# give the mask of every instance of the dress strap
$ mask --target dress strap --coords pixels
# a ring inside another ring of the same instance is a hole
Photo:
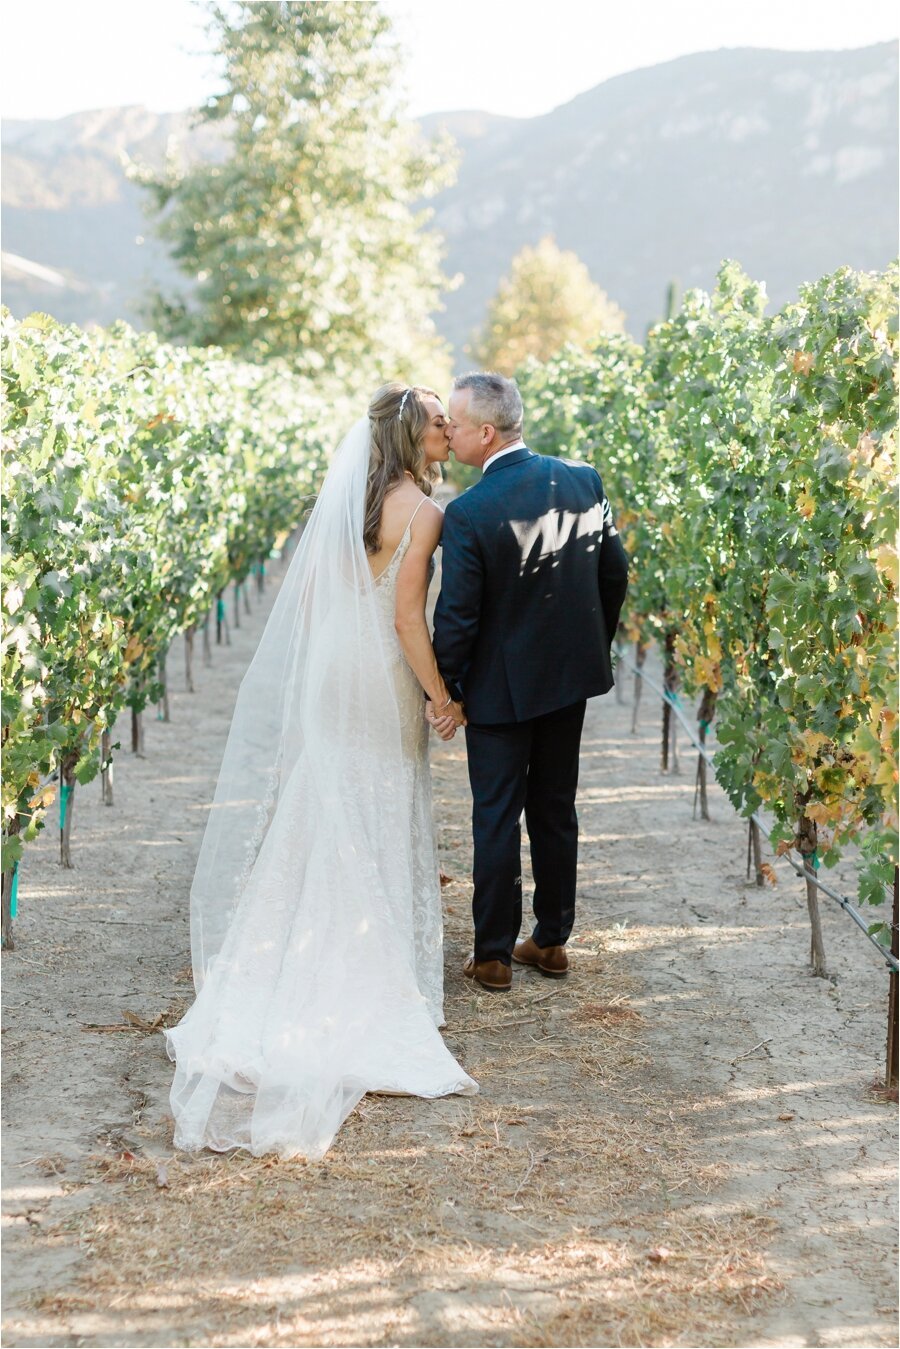
[[[373,578],[376,582],[393,566],[403,548],[405,540],[410,532],[413,521],[421,506],[427,498],[423,496],[410,517],[399,542],[391,557],[385,567],[375,576],[373,572]]]
[[[423,495],[422,498],[411,515],[404,533],[408,532],[420,508],[428,498]]]

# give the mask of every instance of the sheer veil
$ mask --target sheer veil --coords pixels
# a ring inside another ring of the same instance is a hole
[[[395,639],[392,593],[374,581],[362,538],[371,434],[366,417],[354,425],[339,446],[275,601],[261,641],[241,684],[191,889],[191,940],[196,999],[178,1025],[165,1030],[166,1050],[176,1066],[170,1097],[177,1146],[320,1157],[347,1115],[368,1090],[432,1096],[478,1091],[440,1038],[442,981],[440,903],[421,693]],[[438,971],[432,994],[421,977],[423,958]],[[423,956],[423,913],[432,914],[430,954]]]
[[[377,716],[382,723],[379,746],[394,739],[399,753],[396,701],[374,614],[374,584],[362,538],[370,444],[369,418],[362,418],[353,425],[336,450],[316,502],[291,561],[256,652],[240,686],[209,818],[205,829],[191,891],[191,937],[194,984],[198,993],[240,902],[282,792],[301,757],[314,778],[321,803],[331,815],[335,843],[347,847],[349,821],[342,818],[341,787],[351,765],[365,752],[364,733]]]

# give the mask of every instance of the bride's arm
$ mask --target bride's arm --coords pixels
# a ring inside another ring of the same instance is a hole
[[[399,569],[396,592],[395,627],[406,659],[439,717],[444,709],[462,724],[463,716],[459,704],[449,703],[450,694],[437,666],[425,617],[426,600],[429,580],[428,569],[430,560],[440,539],[443,518],[440,509],[429,501],[420,510],[413,521],[410,545]]]

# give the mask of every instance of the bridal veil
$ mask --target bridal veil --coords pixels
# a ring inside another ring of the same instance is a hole
[[[196,1000],[178,1026],[165,1030],[167,1051],[177,1065],[171,1093],[176,1145],[317,1157],[327,1149],[345,1116],[367,1090],[434,1096],[478,1089],[450,1055],[436,1029],[441,1015],[425,1000],[416,980],[413,930],[416,905],[414,804],[402,786],[410,777],[403,741],[395,659],[362,538],[370,448],[370,421],[363,417],[339,445],[281,586],[258,648],[241,684],[191,889],[191,948]]]

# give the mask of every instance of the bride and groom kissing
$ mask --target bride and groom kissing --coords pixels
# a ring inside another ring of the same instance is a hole
[[[523,406],[516,382],[490,372],[456,378],[446,411],[434,390],[392,382],[380,389],[335,453],[239,692],[191,889],[191,944],[196,1000],[179,1024],[164,1031],[175,1072],[170,1095],[177,1146],[321,1158],[350,1111],[367,1092],[435,1097],[479,1090],[444,1044],[442,916],[428,751],[429,726],[444,740],[464,729],[472,797],[474,949],[462,973],[486,991],[510,990],[513,962],[562,978],[575,911],[577,851],[576,786],[585,700],[613,687],[610,651],[627,585],[628,564],[596,469],[532,452],[523,439]],[[436,466],[451,454],[482,476],[442,511],[430,497]],[[535,887],[532,935],[518,941],[522,917],[520,818],[525,814]],[[442,546],[441,586],[430,637],[425,603],[438,544]]]

